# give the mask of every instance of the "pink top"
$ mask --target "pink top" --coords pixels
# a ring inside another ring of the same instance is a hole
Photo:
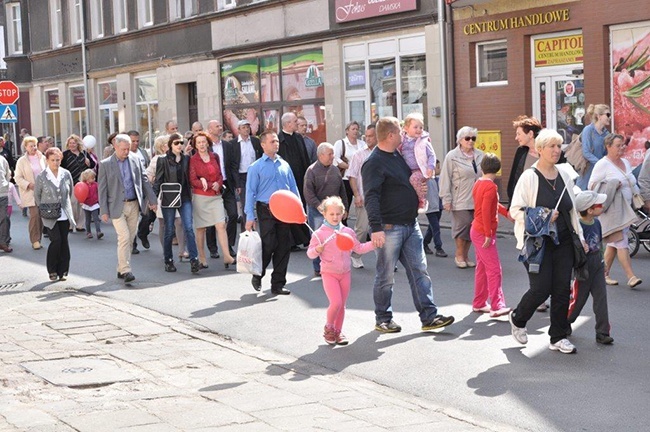
[[[36,155],[32,156],[28,155],[28,159],[30,163],[32,170],[34,174],[34,178],[36,178],[43,170],[41,166],[41,155],[37,153]]]
[[[312,236],[307,252],[307,256],[311,259],[314,259],[320,255],[321,261],[321,273],[345,274],[351,270],[351,252],[355,252],[359,254],[364,254],[374,250],[374,245],[370,242],[360,243],[357,238],[354,231],[351,228],[343,226],[340,231],[349,235],[354,240],[354,248],[350,251],[343,251],[337,247],[335,237],[325,244],[323,252],[319,255],[316,251],[316,247],[323,243],[335,233],[335,230],[323,224]]]

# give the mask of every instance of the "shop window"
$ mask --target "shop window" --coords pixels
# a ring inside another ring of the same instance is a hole
[[[507,42],[504,40],[476,44],[477,82],[477,86],[488,85],[502,85],[507,84]]]
[[[247,119],[251,124],[252,133],[257,136],[265,129],[279,130],[281,116],[287,112],[293,112],[306,118],[311,130],[310,136],[317,142],[325,141],[324,85],[322,77],[323,57],[321,49],[265,57],[223,62],[221,67],[222,90],[224,107],[223,116],[225,128],[237,133],[237,124],[240,119]]]
[[[85,136],[87,133],[87,121],[84,86],[76,86],[74,87],[70,87],[70,112],[71,132],[81,137]]]
[[[22,34],[22,26],[20,4],[18,3],[11,3],[6,5],[7,28],[9,55],[18,54],[22,54],[23,49]]]
[[[400,61],[401,77],[402,109],[402,119],[411,113],[421,113],[425,118],[428,111],[427,96],[427,87],[425,57],[423,54],[417,56],[401,57]]]
[[[99,115],[100,121],[100,142],[105,146],[111,145],[106,140],[109,135],[119,130],[119,115],[117,101],[117,86],[115,81],[98,84]]]
[[[62,0],[50,0],[50,21],[52,49],[53,48],[63,47],[63,27],[62,4]]]
[[[90,5],[91,25],[92,39],[100,38],[104,36],[104,17],[102,4],[102,0],[91,0]]]
[[[44,94],[45,99],[46,135],[54,137],[56,147],[61,147],[61,138],[60,115],[59,94],[58,90],[46,90]]]
[[[350,91],[355,90],[366,90],[366,77],[365,62],[351,62],[345,64],[345,85],[346,90]]]
[[[198,0],[169,0],[170,21],[190,17],[198,14],[199,7],[198,6]]]
[[[156,128],[159,123],[158,114],[157,79],[155,76],[136,78],[135,87],[137,92],[136,99],[136,111],[137,127],[140,134],[142,145],[148,150],[152,149],[153,142],[159,131]]]
[[[396,77],[395,58],[383,60],[370,61],[370,89],[371,99],[370,97],[372,120],[373,122],[381,117],[390,116],[397,117],[397,84]]]

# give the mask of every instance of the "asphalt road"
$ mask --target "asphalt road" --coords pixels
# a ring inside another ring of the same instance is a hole
[[[422,333],[402,268],[396,273],[393,303],[395,319],[403,328],[402,333],[385,335],[375,332],[372,293],[375,260],[373,252],[363,257],[367,268],[353,271],[353,280],[344,329],[351,342],[349,346],[332,348],[324,343],[322,336],[327,301],[319,279],[312,279],[311,265],[304,252],[292,253],[288,278],[292,296],[271,297],[268,275],[263,282],[263,292],[259,294],[252,289],[249,276],[224,269],[220,260],[210,260],[210,267],[197,276],[190,275],[188,263],[177,263],[178,273],[170,274],[163,271],[161,248],[156,235],[150,236],[152,248],[132,258],[137,282],[128,289],[115,279],[116,252],[113,228],[105,226],[106,237],[102,240],[87,240],[84,234],[71,234],[72,261],[70,278],[64,285],[116,298],[197,323],[219,333],[326,367],[334,374],[344,371],[402,391],[424,397],[441,406],[460,411],[466,415],[515,426],[532,431],[572,431],[647,430],[650,377],[648,354],[648,326],[645,317],[650,291],[650,254],[642,249],[633,260],[633,266],[644,283],[634,290],[621,286],[608,288],[610,316],[614,346],[596,345],[590,300],[575,326],[571,339],[578,349],[576,356],[548,351],[548,313],[537,313],[529,323],[529,343],[524,348],[513,340],[507,318],[492,320],[471,311],[473,288],[473,271],[456,269],[451,258],[429,257],[429,270],[434,286],[434,296],[442,314],[455,316],[457,322],[443,331]],[[0,283],[23,282],[36,291],[49,284],[45,267],[45,250],[32,251],[27,238],[26,220],[16,211],[12,224],[14,254],[0,254]],[[504,291],[508,305],[514,307],[528,285],[525,270],[516,260],[514,238],[507,236],[498,240],[504,275]],[[447,252],[453,251],[448,230],[442,230]],[[623,283],[625,277],[616,263],[612,276]]]

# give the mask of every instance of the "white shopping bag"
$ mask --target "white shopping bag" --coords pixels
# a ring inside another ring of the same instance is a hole
[[[255,231],[246,231],[240,234],[237,252],[237,273],[246,273],[259,276],[262,276],[262,242],[259,233]]]

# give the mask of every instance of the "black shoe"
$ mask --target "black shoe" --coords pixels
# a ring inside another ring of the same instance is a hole
[[[220,254],[217,252],[211,252],[210,254],[210,258],[217,259],[221,258],[220,257]]]
[[[125,274],[118,272],[117,273],[117,278],[120,279],[124,279]]]
[[[275,295],[288,295],[291,293],[290,290],[287,289],[283,287],[279,287],[281,288],[272,288],[271,292]]]
[[[314,277],[321,277],[321,272],[319,271],[314,271]]]
[[[165,271],[168,272],[176,272],[177,270],[175,266],[173,261],[170,261],[165,263]]]
[[[132,255],[138,254],[141,252],[137,249],[138,248],[134,246],[132,249]]]
[[[433,255],[435,253],[429,248],[430,247],[426,245],[425,244],[424,249],[425,254],[429,255]]]
[[[191,272],[194,273],[198,273],[200,269],[200,264],[198,260],[199,259],[195,259],[190,261],[191,267]]]
[[[596,342],[600,344],[604,344],[607,345],[611,344],[615,341],[614,340],[610,335],[604,334],[597,334],[596,337]]]
[[[128,272],[123,274],[124,283],[129,283],[135,280],[135,276],[130,272]]]
[[[261,289],[262,281],[260,276],[254,276],[256,275],[252,276],[251,283],[254,289],[259,292]]]
[[[448,255],[442,248],[440,249],[436,249],[435,256],[438,257],[448,257]]]
[[[436,329],[448,326],[452,324],[455,320],[453,316],[446,317],[441,315],[436,315],[432,321],[425,323],[423,323],[421,329],[425,331]]]
[[[139,237],[141,241],[142,245],[145,249],[150,249],[150,244],[147,237]]]
[[[295,245],[291,247],[291,252],[298,252],[302,250],[300,246],[296,245]]]

